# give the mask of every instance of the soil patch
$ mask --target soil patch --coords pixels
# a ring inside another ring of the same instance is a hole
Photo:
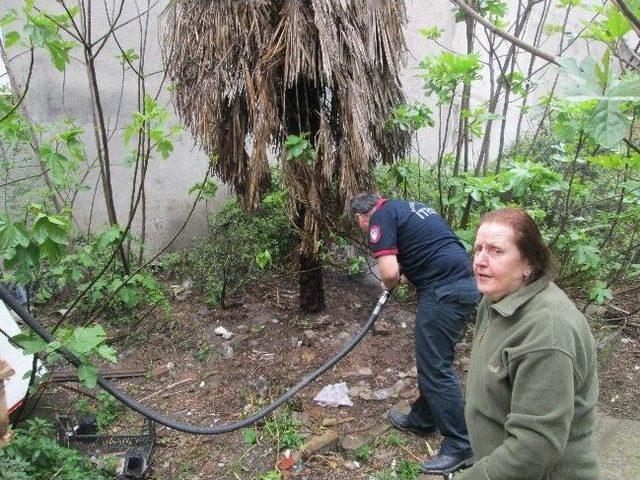
[[[124,328],[114,335],[121,338],[119,369],[148,369],[147,377],[114,381],[118,385],[150,407],[177,419],[199,425],[221,425],[238,420],[261,408],[339,351],[366,321],[380,293],[380,288],[336,273],[325,274],[326,311],[315,315],[300,315],[297,309],[297,285],[291,279],[273,278],[248,291],[225,310],[209,309],[198,294],[179,295],[171,319],[159,312],[145,320],[133,333]],[[413,343],[414,304],[400,305],[392,299],[378,321],[377,328],[340,363],[298,394],[285,407],[300,424],[300,432],[306,442],[326,438],[329,445],[297,462],[293,470],[283,470],[283,478],[303,478],[308,480],[365,479],[404,460],[419,462],[438,449],[440,440],[437,435],[422,438],[389,430],[383,416],[393,405],[404,409],[416,396]],[[263,425],[257,425],[258,444],[248,444],[242,431],[211,437],[185,435],[158,426],[157,446],[148,478],[154,480],[257,479],[267,471],[291,466],[285,454],[264,433]],[[600,407],[604,412],[623,418],[639,419],[640,365],[638,331],[626,329],[610,342],[611,350],[601,369]],[[350,394],[354,406],[336,408],[315,406],[313,399],[323,386],[344,381],[359,394]],[[41,414],[61,413],[72,405],[77,395],[62,387],[49,387],[39,408]],[[458,347],[456,368],[464,384],[471,338],[469,330]],[[117,425],[133,425],[139,422],[137,414],[124,413]],[[218,327],[222,327],[232,335],[225,339]],[[596,332],[598,336],[606,334],[606,329]]]

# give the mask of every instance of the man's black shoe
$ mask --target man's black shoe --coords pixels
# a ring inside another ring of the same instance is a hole
[[[450,455],[441,453],[432,459],[426,461],[421,464],[421,468],[424,473],[429,474],[443,475],[450,473],[459,469],[472,466],[475,460],[471,452],[467,453],[463,453]]]
[[[420,436],[425,436],[433,433],[436,429],[423,429],[414,424],[411,420],[409,416],[398,411],[392,410],[388,412],[387,417],[391,424],[396,428],[401,430],[410,432]]]

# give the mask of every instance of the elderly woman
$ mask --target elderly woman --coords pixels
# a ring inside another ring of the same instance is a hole
[[[599,469],[596,457],[594,409],[597,399],[598,387],[594,341],[586,320],[563,291],[548,279],[550,258],[537,226],[527,213],[518,209],[503,209],[486,214],[482,219],[475,242],[473,267],[479,291],[484,295],[479,306],[467,385],[467,400],[465,412],[472,447],[477,461],[472,467],[459,473],[455,480],[523,480],[530,479],[559,480],[594,480],[599,478]]]

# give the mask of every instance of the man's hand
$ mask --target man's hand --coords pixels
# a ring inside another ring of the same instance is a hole
[[[405,275],[401,274],[398,281],[391,287],[387,286],[384,280],[380,282],[381,288],[384,290],[390,290],[400,285],[407,285],[409,282]]]

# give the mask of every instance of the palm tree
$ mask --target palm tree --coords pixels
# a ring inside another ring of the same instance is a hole
[[[168,72],[175,85],[175,105],[178,115],[205,151],[219,159],[212,168],[222,181],[230,183],[248,211],[257,208],[270,181],[269,165],[270,151],[281,161],[284,184],[289,194],[292,220],[300,233],[300,308],[307,313],[324,309],[322,270],[317,253],[326,218],[343,210],[346,200],[358,191],[371,185],[373,168],[377,162],[389,163],[407,154],[410,143],[410,133],[384,128],[394,107],[404,101],[398,75],[406,49],[402,28],[406,22],[405,2],[398,0],[173,0],[163,15],[163,54]],[[307,135],[316,154],[308,161],[301,159],[286,160],[283,144],[288,135]]]

